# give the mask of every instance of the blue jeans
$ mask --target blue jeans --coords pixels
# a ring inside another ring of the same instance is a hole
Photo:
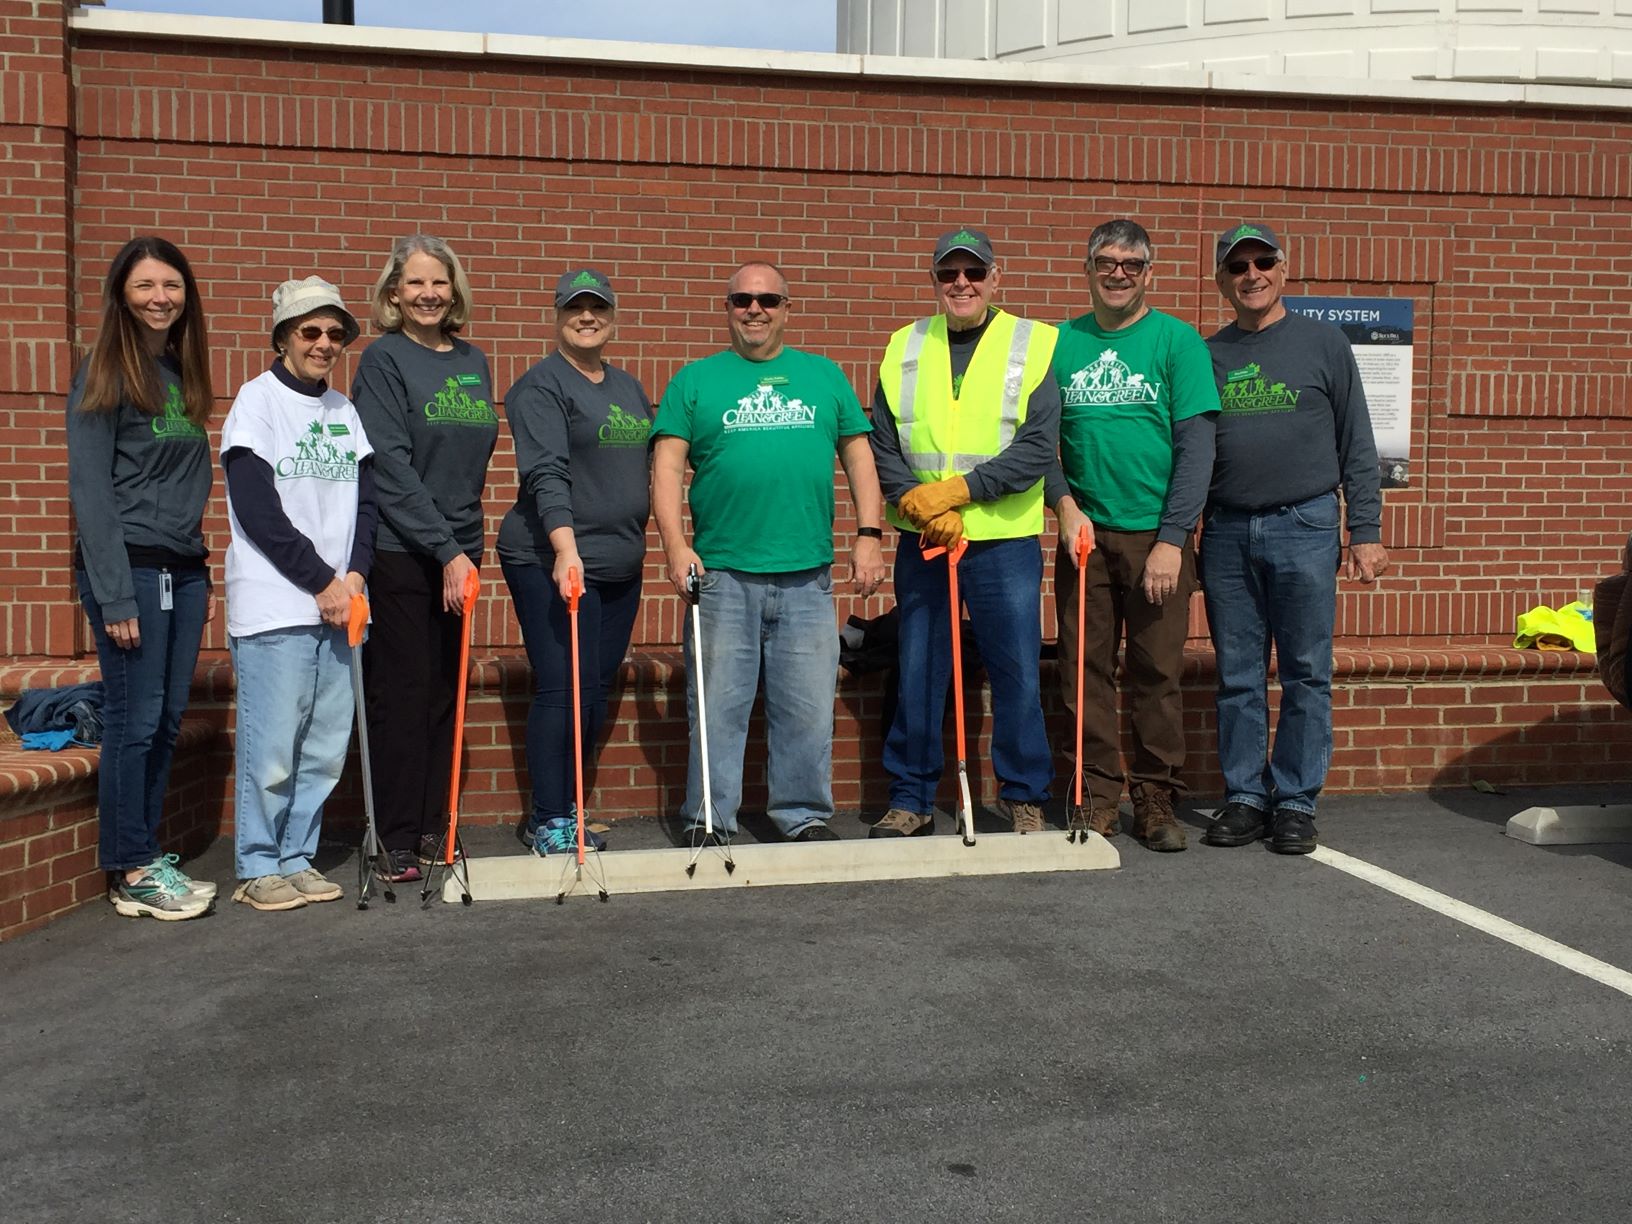
[[[759,684],[763,677],[768,767],[768,816],[782,834],[790,837],[833,814],[831,775],[833,716],[839,648],[829,565],[784,574],[755,574],[723,569],[710,569],[701,578],[700,612],[714,830],[727,836],[736,833],[748,723]],[[686,826],[702,825],[702,764],[698,728],[693,631],[688,606],[684,633],[690,749],[686,798],[681,818]]]
[[[160,608],[160,569],[132,568],[141,645],[127,651],[113,644],[106,634],[104,617],[84,571],[77,572],[78,589],[93,631],[104,688],[103,733],[98,781],[99,827],[98,865],[109,872],[145,867],[161,855],[158,837],[176,737],[188,702],[206,614],[207,582],[204,569],[171,571],[172,609]]]
[[[991,759],[1003,800],[1038,804],[1048,801],[1054,768],[1041,706],[1039,672],[1042,551],[1037,537],[971,543],[958,566],[960,597],[990,685],[992,706]],[[932,813],[944,766],[943,729],[952,669],[947,561],[944,556],[925,562],[916,536],[904,532],[898,549],[894,577],[899,613],[899,695],[895,715],[884,745],[883,766],[891,778],[890,805],[917,813]]]
[[[1218,684],[1216,700],[1219,752],[1228,802],[1241,803],[1263,811],[1284,810],[1313,814],[1329,766],[1332,744],[1331,704],[1332,644],[1336,610],[1336,574],[1340,552],[1340,508],[1335,492],[1295,504],[1256,512],[1214,509],[1204,524],[1201,569],[1206,608],[1217,660]],[[1281,698],[1272,754],[1269,743],[1267,688],[1271,644],[1274,646]]]
[[[527,720],[526,750],[533,797],[526,830],[531,836],[544,821],[568,815],[574,803],[571,638],[570,615],[548,568],[500,561],[514,603],[535,682],[535,693]],[[582,736],[581,766],[587,783],[594,766],[597,745],[606,719],[609,697],[625,658],[640,600],[641,577],[618,582],[587,581],[578,606]]]
[[[341,776],[350,739],[354,707],[349,675],[350,651],[344,630],[305,625],[229,639],[237,681],[237,720],[235,740],[235,869],[239,879],[293,874],[309,866],[317,848],[323,806]]]

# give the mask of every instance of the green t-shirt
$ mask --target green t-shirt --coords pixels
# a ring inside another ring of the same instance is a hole
[[[1062,470],[1078,504],[1094,523],[1120,531],[1150,531],[1158,528],[1171,478],[1173,423],[1190,417],[1220,410],[1209,351],[1198,332],[1171,316],[1153,309],[1131,326],[1111,333],[1100,329],[1091,313],[1061,324],[1052,366],[1063,398],[1060,440]]]
[[[767,362],[751,362],[729,349],[680,368],[664,392],[651,437],[669,436],[687,440],[693,473],[689,496],[693,525],[693,546],[705,565],[762,574],[795,572],[830,564],[833,558],[834,458],[839,439],[872,431],[852,388],[835,362],[816,355],[788,348]]]

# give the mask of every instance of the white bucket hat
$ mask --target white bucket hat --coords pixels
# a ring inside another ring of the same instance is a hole
[[[347,344],[356,340],[360,333],[360,328],[355,318],[344,306],[336,287],[322,278],[314,275],[301,280],[287,280],[272,293],[273,314],[272,337],[275,349],[279,330],[286,324],[322,310],[331,311],[339,316],[344,326]]]

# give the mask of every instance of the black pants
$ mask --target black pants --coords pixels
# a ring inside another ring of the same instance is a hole
[[[415,849],[421,836],[444,829],[447,818],[462,616],[442,610],[442,567],[431,557],[383,550],[376,553],[368,583],[372,622],[364,651],[365,688],[376,820],[382,844],[388,850]]]

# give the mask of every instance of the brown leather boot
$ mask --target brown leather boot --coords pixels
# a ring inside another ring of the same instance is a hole
[[[1087,806],[1068,805],[1068,832],[1092,831],[1106,838],[1115,837],[1121,830],[1119,809],[1116,804],[1097,803],[1091,800]]]
[[[1140,784],[1133,788],[1134,817],[1133,836],[1154,851],[1181,851],[1187,848],[1187,838],[1183,828],[1176,822],[1172,790],[1160,786]]]

